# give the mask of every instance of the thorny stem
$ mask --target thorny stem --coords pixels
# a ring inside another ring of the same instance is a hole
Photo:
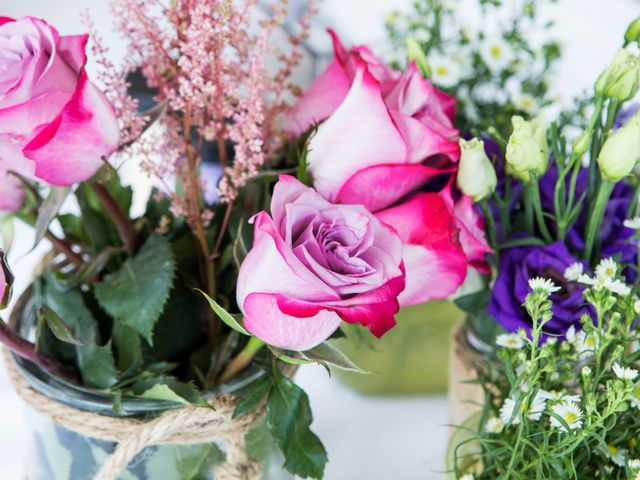
[[[99,183],[91,183],[92,188],[100,200],[103,206],[110,215],[115,225],[122,243],[130,254],[136,251],[138,239],[138,233],[135,227],[129,218],[122,209],[105,186]]]

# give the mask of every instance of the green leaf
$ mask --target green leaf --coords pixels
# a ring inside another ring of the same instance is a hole
[[[309,149],[305,148],[300,156],[298,167],[297,175],[297,179],[302,183],[307,186],[312,186],[313,182],[308,172],[308,163],[307,158],[308,154],[308,150]]]
[[[152,479],[164,479],[199,480],[209,479],[215,467],[224,460],[224,453],[214,444],[200,444],[196,445],[160,445],[156,447],[150,457],[144,461],[145,478]]]
[[[243,389],[236,394],[236,407],[233,414],[233,418],[241,417],[254,409],[264,400],[273,384],[272,378],[266,375],[265,376],[252,383],[247,387]]]
[[[75,337],[71,329],[55,312],[45,305],[42,305],[39,310],[39,317],[46,322],[47,326],[56,338],[66,343],[77,345],[83,345],[86,343]]]
[[[211,406],[194,385],[187,383],[181,382],[174,378],[169,376],[158,376],[158,377],[146,379],[136,382],[131,388],[130,393],[138,397],[152,399],[167,401],[207,408],[211,408]]]
[[[118,271],[106,276],[103,282],[95,286],[96,297],[101,306],[116,320],[129,326],[139,333],[151,344],[154,326],[162,312],[172,287],[174,271],[174,260],[171,248],[167,240],[163,236],[153,233],[134,257],[127,260]]]
[[[85,345],[76,345],[74,350],[77,365],[86,386],[104,389],[110,388],[118,382],[118,374],[110,343],[103,346],[96,344],[100,341],[98,331],[98,324],[92,313],[87,307],[81,292],[77,290],[65,291],[60,289],[53,279],[53,274],[49,272],[43,280],[41,302],[48,307],[72,329],[75,338],[79,339]],[[62,342],[62,355],[66,352],[70,345]],[[49,342],[47,349],[53,348]]]
[[[130,327],[120,322],[114,322],[112,336],[117,356],[117,363],[120,371],[125,371],[135,365],[142,365],[142,360],[141,339],[139,334]]]
[[[204,296],[209,303],[212,309],[221,320],[231,328],[236,331],[244,335],[251,336],[251,334],[228,312],[215,301],[204,292],[198,289],[195,289],[199,292]]]
[[[61,286],[62,288],[69,289],[75,288],[93,279],[105,269],[113,257],[116,255],[125,252],[124,248],[107,247],[87,263],[80,269],[76,271],[69,277],[58,279],[57,281]]]
[[[70,187],[51,187],[49,193],[38,210],[38,214],[35,227],[35,239],[33,249],[37,246],[44,237],[49,228],[51,222],[55,218],[70,192]]]
[[[291,473],[304,478],[309,477],[317,479],[322,479],[325,466],[328,460],[326,451],[320,440],[310,429],[313,418],[306,393],[287,378],[276,368],[274,368],[274,385],[270,392],[267,404],[267,422],[275,442],[285,456],[284,468]]]
[[[119,237],[114,227],[104,213],[98,199],[87,183],[83,183],[78,186],[75,193],[80,208],[83,228],[89,241],[88,244],[94,253],[103,251],[107,246],[119,245]]]
[[[322,343],[312,349],[302,352],[303,357],[309,360],[319,362],[322,364],[328,364],[343,370],[361,373],[369,373],[360,368],[345,354],[333,345],[329,343]]]

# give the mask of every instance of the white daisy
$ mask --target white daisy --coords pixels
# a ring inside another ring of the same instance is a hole
[[[631,288],[622,281],[616,279],[612,280],[610,279],[605,282],[605,288],[614,293],[624,296],[631,294]]]
[[[572,342],[574,346],[576,352],[581,355],[588,353],[592,354],[598,346],[598,338],[596,332],[591,332],[587,334],[582,330],[575,334],[575,340]]]
[[[619,363],[615,362],[612,367],[614,373],[619,379],[633,381],[638,375],[638,370],[627,367],[622,367]]]
[[[640,230],[640,216],[637,216],[630,219],[625,220],[623,223],[624,227],[636,230]]]
[[[584,268],[583,264],[579,262],[575,262],[565,269],[564,276],[567,280],[572,281],[577,281],[583,273]]]
[[[522,398],[517,405],[514,398],[510,397],[504,400],[504,402],[500,409],[500,417],[504,424],[507,424],[511,419],[513,417],[511,424],[516,425],[521,422],[522,416],[526,407],[526,402]],[[531,403],[527,416],[530,419],[536,421],[540,419],[542,413],[546,407],[546,400],[540,392],[538,392]]]
[[[628,465],[631,470],[635,470],[640,469],[640,459],[629,459],[628,461]]]
[[[571,431],[582,427],[582,419],[583,413],[577,403],[569,401],[564,401],[557,404],[552,407],[552,412],[564,420]],[[567,431],[566,427],[557,418],[552,416],[550,420],[551,425],[560,429],[563,431]]]
[[[614,445],[608,444],[607,447],[607,454],[614,464],[620,467],[625,467],[626,458],[628,451],[625,449],[615,447]]]
[[[600,261],[596,268],[595,272],[597,278],[604,279],[613,279],[617,273],[618,268],[618,264],[612,258],[608,258]]]
[[[462,67],[460,63],[456,62],[452,56],[437,53],[429,54],[429,65],[431,69],[433,83],[443,87],[452,87],[457,85],[460,81],[462,77]]]
[[[500,73],[508,67],[514,59],[513,50],[507,41],[500,35],[496,35],[494,36],[486,37],[482,42],[480,49],[480,54],[484,62],[493,73]]]
[[[570,395],[565,392],[561,392],[553,390],[551,391],[540,390],[541,394],[548,400],[555,401],[560,401],[576,403],[580,403],[581,399],[581,395]]]
[[[549,295],[560,290],[560,287],[556,286],[551,280],[538,277],[530,279],[528,283],[530,288],[533,292],[543,292]]]
[[[574,325],[571,325],[567,330],[565,333],[565,339],[568,343],[573,344],[575,343],[576,335],[576,330]]]
[[[501,433],[503,431],[504,425],[503,421],[499,418],[493,417],[487,420],[485,427],[485,429],[488,433],[497,434]]]
[[[524,345],[524,341],[518,334],[512,333],[504,333],[506,334],[501,334],[496,337],[496,344],[505,348],[517,350],[521,349]]]

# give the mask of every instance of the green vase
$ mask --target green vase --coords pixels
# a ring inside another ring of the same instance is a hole
[[[425,304],[402,308],[396,318],[398,325],[388,332],[380,340],[372,341],[368,337],[350,336],[335,340],[336,346],[346,353],[360,368],[371,373],[367,375],[340,371],[335,373],[342,382],[359,392],[372,395],[394,395],[441,394],[446,392],[448,377],[449,339],[453,326],[464,319],[465,313],[458,309],[451,301],[435,300]]]

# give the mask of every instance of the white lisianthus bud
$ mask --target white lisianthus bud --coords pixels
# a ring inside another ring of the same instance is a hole
[[[484,142],[476,137],[468,141],[460,139],[461,154],[457,176],[457,185],[464,194],[472,197],[475,202],[485,199],[494,192],[497,184],[497,176],[494,168],[484,149]]]
[[[640,111],[622,127],[615,131],[607,138],[597,159],[598,164],[604,177],[611,181],[616,182],[629,175],[638,161],[640,161]]]
[[[549,158],[546,124],[542,117],[537,117],[532,120],[528,121],[519,116],[514,116],[512,119],[513,131],[509,139],[506,151],[506,172],[524,183],[528,183],[530,179],[530,173],[533,172],[540,178],[546,171],[548,166]]]
[[[610,66],[601,74],[596,83],[595,90],[598,95],[604,95],[622,102],[634,97],[640,87],[640,58],[624,48],[619,50]]]
[[[574,154],[578,156],[582,156],[589,150],[591,143],[593,134],[591,130],[587,130],[581,134],[573,143],[573,147],[572,149]]]
[[[638,42],[640,47],[640,17],[638,17],[629,25],[625,33],[625,40],[627,43]]]

